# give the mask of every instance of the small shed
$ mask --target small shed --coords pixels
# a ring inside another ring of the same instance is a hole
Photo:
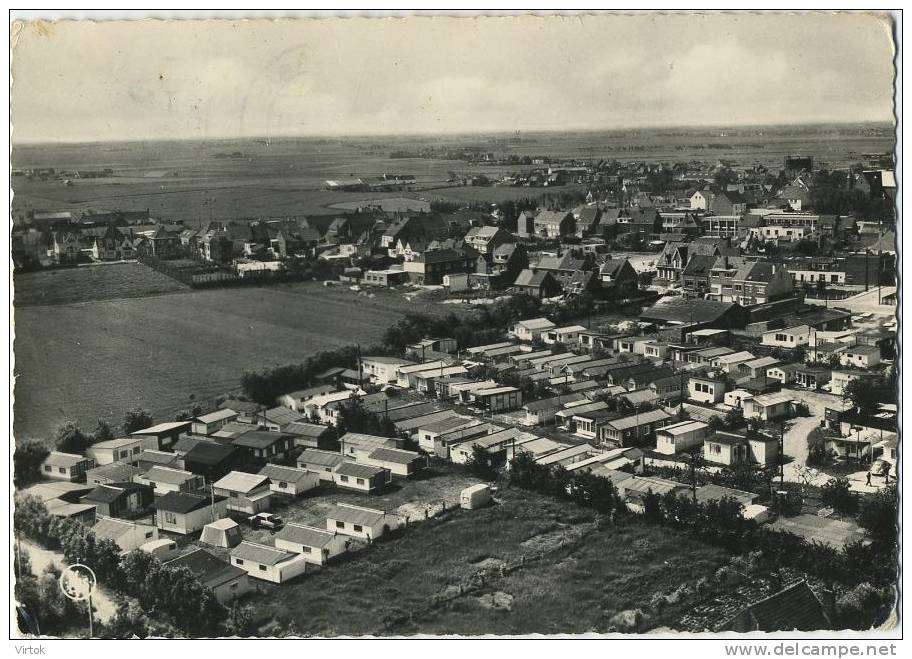
[[[224,518],[213,522],[204,526],[200,541],[205,544],[218,547],[231,548],[239,544],[243,540],[241,529],[238,523],[228,518]]]

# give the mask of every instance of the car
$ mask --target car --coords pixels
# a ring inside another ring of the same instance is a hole
[[[279,516],[272,513],[262,512],[249,517],[248,521],[253,528],[262,528],[273,531],[279,530],[284,524],[284,520]]]

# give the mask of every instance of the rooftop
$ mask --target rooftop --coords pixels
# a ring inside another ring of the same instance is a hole
[[[166,562],[165,564],[171,567],[185,567],[197,577],[203,585],[212,588],[240,577],[246,574],[244,570],[230,564],[204,549],[197,549],[184,555]]]
[[[276,535],[276,539],[284,540],[310,547],[321,548],[327,545],[336,535],[334,532],[319,528],[293,522],[288,522]]]
[[[366,465],[354,462],[344,462],[336,469],[336,473],[343,476],[347,476],[357,478],[371,479],[388,470],[381,467]]]
[[[234,491],[244,493],[249,492],[267,483],[269,479],[264,475],[233,471],[214,483],[213,487],[220,489]]]
[[[275,565],[283,562],[295,557],[295,554],[277,548],[248,541],[243,541],[229,552],[231,557],[249,561],[263,565]]]

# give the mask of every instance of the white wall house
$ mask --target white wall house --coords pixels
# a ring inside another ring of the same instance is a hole
[[[691,376],[688,383],[688,394],[691,399],[698,402],[714,404],[722,401],[726,390],[726,382],[720,379],[705,377],[697,377]]]
[[[402,523],[399,518],[385,513],[384,511],[346,504],[338,503],[327,514],[327,530],[366,540],[380,538],[387,532],[398,528]]]
[[[519,321],[512,326],[510,334],[521,341],[533,341],[539,338],[546,332],[555,328],[555,324],[545,318],[539,318]]]
[[[134,464],[142,450],[142,440],[138,438],[121,438],[99,442],[86,449],[86,456],[93,459],[96,465],[101,466],[119,462]]]
[[[46,478],[68,481],[72,482],[82,480],[88,470],[95,467],[94,460],[80,455],[51,451],[41,465],[41,473]]]
[[[230,551],[231,564],[246,571],[250,577],[277,583],[283,583],[305,572],[307,561],[303,555],[257,543],[243,541]]]
[[[704,438],[711,432],[708,424],[699,421],[689,420],[662,427],[656,431],[656,452],[671,455],[688,450],[693,447],[702,445]]]
[[[880,350],[877,346],[858,345],[847,349],[839,353],[840,364],[844,366],[849,366],[857,368],[870,368],[876,366],[881,363]]]
[[[811,329],[807,324],[794,327],[777,329],[768,331],[763,333],[761,344],[763,345],[786,348],[804,347],[809,344]]]
[[[276,548],[300,554],[310,563],[324,565],[334,557],[346,552],[351,541],[348,536],[332,531],[293,522],[289,522],[275,535],[275,544]]]

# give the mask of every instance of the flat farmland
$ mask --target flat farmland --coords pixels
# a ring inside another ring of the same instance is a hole
[[[429,303],[409,302],[402,295],[384,294],[370,299],[347,290],[327,289],[314,282],[257,288],[238,288],[188,292],[152,297],[15,308],[15,438],[48,439],[59,424],[71,418],[90,431],[98,416],[119,422],[124,411],[139,405],[151,411],[156,420],[169,420],[176,411],[192,405],[191,397],[204,401],[236,388],[244,371],[297,362],[316,352],[358,342],[369,345],[407,311],[446,309]]]
[[[190,290],[187,286],[142,264],[136,263],[119,263],[40,271],[16,274],[14,278],[15,296],[14,302],[17,307],[40,305],[51,305],[109,299],[151,296]]]

